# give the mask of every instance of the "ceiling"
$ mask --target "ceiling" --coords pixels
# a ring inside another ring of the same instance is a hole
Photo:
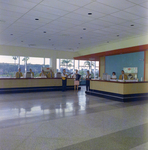
[[[107,43],[114,40],[120,40],[124,38],[132,36],[136,36],[140,34],[144,34],[147,32],[148,24],[148,0],[0,0],[0,45],[6,45],[36,48],[59,50],[70,51],[76,51],[103,43]],[[90,15],[87,13],[93,13]]]

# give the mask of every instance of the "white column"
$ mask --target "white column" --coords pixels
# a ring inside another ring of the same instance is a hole
[[[43,58],[43,67],[45,67],[45,58]]]
[[[25,73],[27,73],[27,57],[25,57]]]
[[[61,60],[59,58],[59,72],[60,70],[60,62]]]
[[[73,60],[73,73],[75,70],[75,60]]]
[[[18,70],[20,67],[20,56],[18,56]]]
[[[96,76],[96,60],[94,63],[94,79]]]
[[[57,62],[56,61],[56,52],[55,55],[50,59],[51,61],[50,60],[51,65],[50,65],[52,68],[55,74],[56,72],[57,74],[56,66]]]

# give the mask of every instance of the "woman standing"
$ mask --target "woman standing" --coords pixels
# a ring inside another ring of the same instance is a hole
[[[76,70],[76,73],[72,76],[75,80],[74,81],[74,89],[77,89],[78,92],[78,90],[79,83],[81,76],[78,72],[78,70]]]
[[[90,75],[89,70],[87,70],[86,79],[86,91],[89,91],[90,87],[91,73]]]

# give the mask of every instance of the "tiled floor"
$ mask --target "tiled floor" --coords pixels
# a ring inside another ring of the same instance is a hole
[[[88,95],[85,95],[85,87],[82,87],[81,91],[72,91],[62,92],[58,91],[54,92],[26,93],[0,95],[0,150],[148,150],[148,99],[147,101],[124,103]]]

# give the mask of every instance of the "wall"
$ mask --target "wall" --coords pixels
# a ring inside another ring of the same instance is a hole
[[[140,81],[141,77],[144,77],[144,52],[137,52],[135,53],[131,53],[118,55],[108,56],[105,57],[105,72],[111,75],[113,71],[116,72],[117,78],[118,78],[121,73],[121,71],[123,68],[124,67],[138,67],[138,78]]]
[[[29,46],[29,48],[23,47],[8,46],[4,46],[0,45],[0,55],[8,55],[17,56],[15,55],[19,56],[23,56],[38,57],[44,57],[49,58],[47,57],[51,58],[51,57],[56,55],[56,58],[61,58],[70,59],[74,59],[72,58],[78,56],[78,54],[76,52],[62,51],[51,50],[45,49],[30,48]]]
[[[107,43],[102,44],[92,47],[85,49],[81,49],[83,50],[78,51],[79,56],[91,54],[96,53],[107,51],[118,49],[129,47],[131,47],[135,46],[148,44],[148,35],[140,35],[136,37],[130,37],[119,40],[114,41]]]
[[[99,62],[99,75],[102,79],[103,76],[104,71],[105,73],[105,57],[100,57]]]
[[[51,65],[56,72],[56,60],[57,58],[70,59],[74,59],[72,58],[78,56],[77,52],[61,51],[51,50],[45,49],[29,48],[22,47],[8,46],[4,46],[0,45],[0,55],[4,55],[17,56],[25,56],[36,57],[40,57],[51,58]]]
[[[148,51],[145,51],[145,81],[148,81]]]

